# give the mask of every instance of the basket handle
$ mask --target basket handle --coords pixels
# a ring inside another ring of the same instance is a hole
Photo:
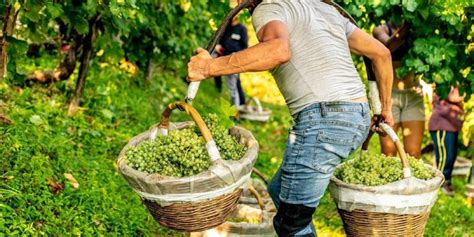
[[[382,129],[390,138],[395,144],[401,160],[403,169],[403,174],[404,178],[408,178],[412,176],[411,170],[409,164],[407,156],[402,144],[394,130],[387,124],[385,123],[381,123],[379,124]]]
[[[260,102],[258,98],[254,97],[251,97],[251,98],[247,103],[246,105],[249,106],[251,106],[249,105],[253,102],[256,105],[257,109],[258,114],[259,113],[262,113],[263,111],[263,109]]]
[[[250,185],[248,188],[249,192],[255,197],[259,206],[262,211],[264,211],[265,210],[265,206],[260,195],[257,191],[253,186],[254,185]]]
[[[268,186],[269,183],[267,178],[261,171],[254,167],[252,168],[252,172],[262,180],[265,184],[266,185]]]
[[[212,161],[214,162],[221,159],[221,157],[216,144],[212,136],[210,131],[206,125],[202,118],[195,108],[194,109],[191,105],[181,101],[174,102],[169,104],[165,111],[162,113],[162,117],[160,122],[152,131],[150,136],[152,140],[156,138],[157,133],[159,132],[164,135],[167,135],[168,133],[170,122],[170,116],[173,110],[178,109],[184,111],[191,116],[197,127],[201,133],[206,143],[206,148]]]

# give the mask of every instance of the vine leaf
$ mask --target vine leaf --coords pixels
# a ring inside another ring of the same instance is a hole
[[[236,107],[232,105],[231,104],[229,101],[221,97],[219,101],[218,112],[218,113],[222,115],[221,125],[225,127],[232,127],[234,124],[231,118],[235,117],[235,116],[237,112]]]
[[[403,5],[408,11],[413,12],[415,11],[418,5],[418,3],[414,0],[403,0],[402,3]]]

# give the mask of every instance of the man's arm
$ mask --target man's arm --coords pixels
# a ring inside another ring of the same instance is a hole
[[[197,55],[193,56],[188,64],[188,81],[198,81],[215,76],[232,74],[244,72],[263,71],[272,69],[281,64],[288,62],[291,57],[289,42],[289,35],[287,27],[282,21],[275,20],[268,23],[260,29],[257,35],[260,43],[254,46],[228,56],[213,59],[207,51],[201,48],[196,51]]]
[[[356,29],[351,35],[348,40],[351,51],[357,54],[365,56],[372,60],[374,68],[375,75],[377,79],[377,83],[381,99],[382,107],[382,116],[389,125],[393,125],[393,120],[391,112],[391,93],[393,81],[393,69],[390,51],[380,42],[369,35],[360,29]]]

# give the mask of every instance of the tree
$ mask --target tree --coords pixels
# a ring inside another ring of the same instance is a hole
[[[451,86],[457,85],[467,94],[466,101],[474,91],[474,75],[471,68],[474,63],[474,57],[473,53],[474,47],[473,39],[474,35],[474,2],[467,0],[430,1],[424,0],[395,0],[385,1],[363,0],[342,0],[341,5],[350,12],[362,27],[368,31],[376,25],[388,20],[401,24],[403,22],[409,23],[411,27],[409,42],[411,48],[408,53],[403,59],[403,66],[396,72],[401,76],[413,71],[419,75],[428,83],[436,83],[437,93],[443,97],[447,96]]]

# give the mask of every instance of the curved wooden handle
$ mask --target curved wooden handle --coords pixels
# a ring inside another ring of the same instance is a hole
[[[266,185],[268,186],[269,183],[267,178],[266,177],[261,171],[254,167],[252,168],[252,172],[260,178],[265,184]]]
[[[246,8],[250,8],[252,9],[262,2],[262,0],[245,0],[237,6],[230,11],[226,16],[217,30],[212,37],[206,49],[208,50],[211,55],[215,48],[215,47],[220,39],[223,35],[227,26],[228,26],[234,17],[241,11]]]
[[[265,206],[262,200],[262,199],[256,189],[251,185],[250,185],[248,189],[251,194],[255,197],[259,206],[262,211],[266,210],[265,209]]]
[[[403,168],[410,168],[408,159],[406,153],[402,144],[400,141],[401,140],[398,140],[394,142],[396,146],[398,152],[400,156],[400,160],[401,158]]]
[[[380,123],[380,126],[387,134],[395,144],[400,157],[402,163],[403,171],[404,178],[407,178],[411,176],[411,171],[406,153],[403,146],[398,137],[396,133],[389,125],[384,123]]]
[[[252,11],[252,9],[262,2],[262,0],[245,0],[236,7],[231,10],[226,16],[215,33],[213,35],[210,41],[207,46],[207,51],[211,54],[213,53],[217,44],[223,35],[227,26],[228,26],[234,17],[243,9],[248,8]],[[199,88],[200,82],[191,82],[188,88],[187,94],[185,100],[187,103],[191,103],[191,102],[196,96],[197,92]]]
[[[207,143],[213,141],[212,135],[211,134],[208,128],[200,115],[191,105],[181,101],[180,101],[169,104],[166,110],[162,113],[162,117],[160,122],[158,126],[158,128],[162,128],[167,129],[169,128],[170,120],[170,116],[173,110],[177,109],[183,110],[192,117],[193,120],[200,131],[206,142]]]

